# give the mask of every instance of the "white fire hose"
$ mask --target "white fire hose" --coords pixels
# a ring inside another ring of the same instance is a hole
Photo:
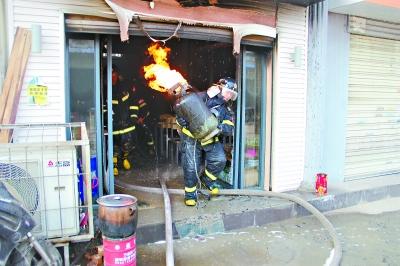
[[[165,214],[165,227],[166,249],[166,266],[174,266],[173,247],[173,236],[172,223],[171,206],[170,199],[167,188],[166,183],[164,178],[159,179],[162,190],[164,200]]]
[[[248,190],[230,189],[223,189],[219,191],[218,195],[233,196],[261,196],[282,198],[296,203],[305,208],[316,217],[327,230],[333,241],[333,251],[327,261],[326,265],[336,266],[340,264],[342,256],[342,247],[338,236],[333,226],[325,216],[316,208],[306,201],[296,196],[290,194],[274,192],[270,191]],[[157,188],[133,185],[124,183],[124,187],[118,184],[115,185],[121,188],[126,188],[142,192],[160,194],[164,195],[165,210],[166,242],[167,245],[166,252],[167,265],[170,266],[174,265],[173,259],[172,222],[172,218],[169,200],[169,193],[175,195],[180,195],[184,196],[184,189],[167,189],[166,188],[164,180],[159,182],[164,183],[163,189]],[[165,197],[168,197],[167,204]],[[168,194],[164,192],[167,190]]]

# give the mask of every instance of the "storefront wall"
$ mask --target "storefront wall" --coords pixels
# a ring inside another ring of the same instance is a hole
[[[297,188],[303,179],[304,163],[305,123],[307,60],[307,8],[285,4],[278,5],[277,22],[277,45],[274,56],[273,101],[272,123],[271,172],[272,189],[276,191],[292,190]],[[87,14],[99,16],[111,11],[104,1],[98,0],[84,1],[72,0],[43,1],[7,0],[8,33],[14,33],[17,27],[31,28],[33,24],[39,24],[41,28],[41,51],[30,56],[24,80],[19,107],[17,114],[16,123],[52,122],[66,122],[65,71],[65,34],[64,13],[70,13]],[[48,104],[42,106],[30,104],[26,88],[28,84],[34,77],[38,77],[43,85],[48,86]],[[10,48],[13,41],[13,34],[8,37]],[[296,62],[291,58],[296,55]]]
[[[298,188],[303,179],[304,167],[305,134],[306,120],[306,99],[307,77],[307,9],[303,7],[294,6],[285,4],[278,7],[277,24],[277,50],[275,56],[273,91],[272,127],[271,174],[271,185],[273,191],[283,191],[294,190]]]
[[[55,122],[65,122],[66,118],[65,89],[65,55],[64,12],[71,12],[78,7],[82,10],[86,9],[84,8],[111,11],[102,0],[82,1],[75,0],[41,1],[14,0],[7,0],[8,27],[9,37],[9,47],[12,47],[15,31],[17,27],[22,27],[30,29],[34,25],[41,25],[41,51],[38,53],[31,53],[26,70],[16,119],[16,123]],[[27,85],[34,77],[38,77],[42,83],[48,87],[48,104],[43,106],[31,104],[27,93]]]
[[[6,26],[6,18],[5,13],[6,15],[5,4],[3,0],[1,3],[0,1],[0,92],[1,94],[2,87],[6,72],[7,60],[7,42],[6,35],[7,37]]]
[[[324,115],[324,136],[322,144],[324,147],[324,154],[322,158],[322,166],[318,171],[327,173],[331,184],[343,182],[345,159],[346,131],[346,119],[348,100],[348,94],[349,58],[350,36],[347,30],[347,16],[339,14],[329,13],[328,21],[327,48],[326,73],[326,98],[324,98],[324,107],[321,111]],[[310,182],[314,182],[315,175],[310,175]]]
[[[398,122],[395,117],[398,117],[398,94],[395,90],[395,84],[398,84],[398,80],[399,48],[399,28],[398,24],[349,16],[343,14],[329,13],[326,38],[322,43],[326,45],[325,62],[324,85],[317,96],[307,101],[307,110],[314,110],[312,119],[323,121],[319,125],[314,122],[307,125],[307,130],[312,126],[315,132],[319,132],[320,138],[311,137],[307,135],[306,163],[304,182],[304,187],[310,189],[315,181],[315,175],[319,172],[327,172],[330,185],[340,186],[347,181],[376,177],[388,178],[392,175],[400,172],[398,156]],[[312,149],[320,151],[319,156],[310,156]]]

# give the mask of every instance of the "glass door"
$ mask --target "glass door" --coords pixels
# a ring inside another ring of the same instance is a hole
[[[66,107],[66,120],[70,122],[85,122],[90,145],[91,163],[92,185],[94,199],[102,194],[102,167],[101,137],[99,129],[101,124],[100,117],[98,113],[100,103],[99,88],[99,73],[98,69],[99,63],[99,42],[95,35],[71,35],[66,38],[67,44],[67,50],[66,59],[68,67],[66,70],[67,74]],[[80,134],[80,132],[75,132],[75,134]]]
[[[240,188],[262,188],[264,184],[264,169],[265,147],[264,141],[265,137],[266,119],[267,63],[267,48],[257,48],[244,47],[242,55],[242,89],[240,105],[241,105],[240,131],[240,151],[239,184]]]

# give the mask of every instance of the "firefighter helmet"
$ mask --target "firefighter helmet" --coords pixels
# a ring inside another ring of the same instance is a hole
[[[222,91],[226,90],[232,94],[231,100],[235,101],[237,97],[237,90],[238,90],[236,82],[233,78],[227,77],[219,80],[217,84],[221,86],[222,87]]]
[[[236,92],[237,92],[237,86],[236,82],[233,78],[227,77],[225,78],[223,78],[219,80],[217,84],[218,84]]]

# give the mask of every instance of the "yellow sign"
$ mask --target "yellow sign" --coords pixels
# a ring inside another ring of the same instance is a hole
[[[28,96],[34,97],[33,98],[33,103],[40,105],[46,105],[47,103],[48,86],[30,84],[28,87]]]

